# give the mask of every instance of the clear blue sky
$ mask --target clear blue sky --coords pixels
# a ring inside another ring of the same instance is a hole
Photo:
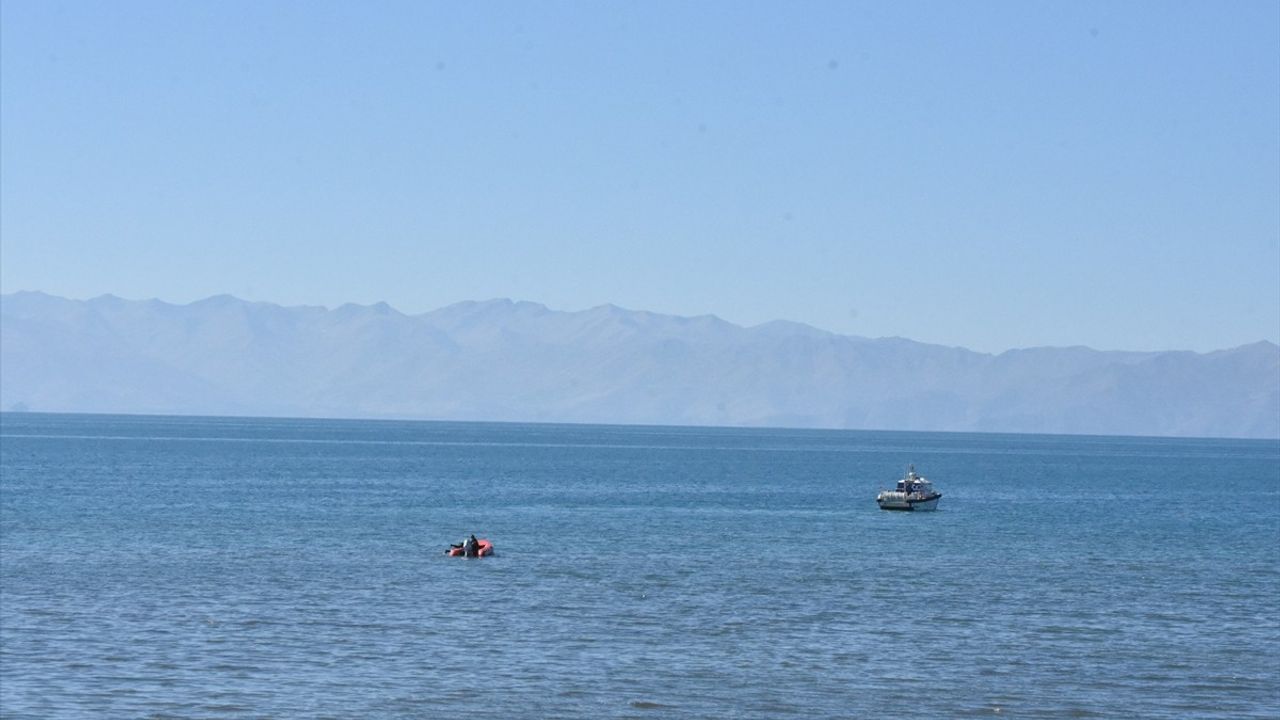
[[[782,317],[853,335],[904,337],[989,351],[1025,346],[1086,344],[1101,349],[1213,349],[1280,337],[1280,4],[1273,2],[368,2],[73,2],[6,0],[0,6],[0,287],[84,298],[104,293],[185,302],[220,293],[285,304],[389,303],[406,312],[421,312],[460,300],[511,296],[573,311],[605,303],[682,315],[710,313],[748,325]]]

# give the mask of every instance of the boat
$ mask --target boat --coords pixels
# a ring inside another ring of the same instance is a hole
[[[471,555],[467,555],[463,546],[459,545],[449,547],[444,553],[451,557],[460,557],[464,556],[471,557],[484,557],[492,555],[494,550],[493,545],[488,539],[478,539],[475,552]]]
[[[877,505],[883,510],[923,511],[936,509],[937,504],[942,495],[934,489],[930,481],[916,473],[913,465],[909,465],[906,476],[898,481],[895,490],[881,490],[876,497]]]

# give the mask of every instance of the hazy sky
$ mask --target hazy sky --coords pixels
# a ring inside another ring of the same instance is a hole
[[[1103,349],[1213,349],[1280,337],[1280,5],[1275,2],[512,2],[75,2],[4,0],[0,20],[0,287],[85,298],[104,293],[185,302],[220,293],[286,304],[388,303],[410,313],[464,300],[511,296],[571,311],[606,303],[681,315],[710,313],[748,325],[782,317],[857,336],[897,336],[991,351],[1023,346],[1084,344]]]

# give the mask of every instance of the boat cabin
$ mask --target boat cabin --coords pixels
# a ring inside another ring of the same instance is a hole
[[[907,476],[897,481],[896,491],[907,495],[928,495],[932,493],[932,483],[917,474],[912,466],[908,471]]]

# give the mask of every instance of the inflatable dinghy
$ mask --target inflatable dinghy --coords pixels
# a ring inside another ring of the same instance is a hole
[[[484,557],[493,554],[493,545],[488,539],[477,539],[477,549],[472,557]],[[444,552],[451,557],[466,556],[463,547],[459,546],[452,546]]]

